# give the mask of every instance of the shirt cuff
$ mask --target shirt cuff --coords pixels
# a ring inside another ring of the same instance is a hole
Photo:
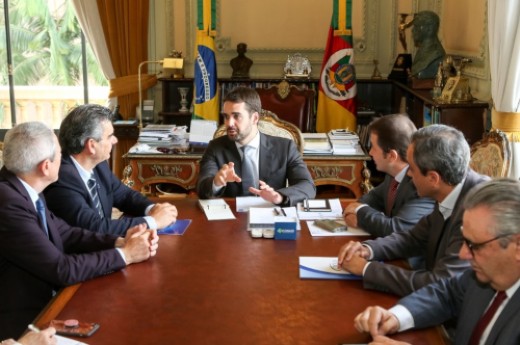
[[[405,307],[401,305],[398,304],[389,309],[389,313],[390,312],[395,315],[398,320],[399,324],[399,327],[398,332],[401,332],[415,327],[414,320],[412,315],[410,311]]]
[[[365,274],[365,273],[367,269],[371,262],[370,261],[366,263],[362,271],[362,275],[364,278]]]
[[[366,204],[362,204],[360,205],[357,207],[356,206],[355,213],[357,213],[361,208],[369,206]]]
[[[120,248],[115,248],[121,256],[125,263],[126,265],[127,263],[126,258],[122,249]]]
[[[157,229],[157,224],[154,218],[150,216],[145,216],[144,218],[147,224],[149,229]]]
[[[149,215],[151,210],[155,205],[156,204],[152,204],[148,206],[147,206],[145,210],[145,216],[148,216]]]
[[[225,186],[216,186],[213,182],[212,187],[212,189],[213,195],[217,195]]]
[[[373,250],[372,249],[369,245],[365,244],[362,244],[364,247],[368,249],[370,254],[369,253],[369,258],[366,260],[373,260],[374,256]]]

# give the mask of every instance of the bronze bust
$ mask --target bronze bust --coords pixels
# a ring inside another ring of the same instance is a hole
[[[233,70],[232,74],[232,78],[249,78],[249,72],[251,65],[252,67],[253,61],[244,55],[247,50],[247,45],[244,43],[239,43],[237,46],[237,50],[238,56],[230,60],[230,64]]]
[[[443,59],[445,55],[445,51],[438,38],[439,18],[435,12],[429,11],[420,11],[415,16],[413,20],[412,36],[416,47],[418,48],[412,63],[411,76],[421,79],[435,78],[439,64]]]

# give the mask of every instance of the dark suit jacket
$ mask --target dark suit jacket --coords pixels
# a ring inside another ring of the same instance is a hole
[[[74,164],[69,156],[63,155],[60,168],[58,181],[47,187],[44,192],[48,207],[54,214],[66,221],[71,225],[89,229],[96,232],[119,235],[124,235],[129,228],[135,225],[145,223],[144,216],[146,207],[152,204],[147,198],[123,184],[111,171],[107,162],[102,162],[93,169],[98,185],[98,193],[104,214],[104,218],[100,217],[92,201],[89,193]],[[116,207],[126,215],[116,220],[111,220],[112,207]]]
[[[433,213],[424,217],[409,232],[394,233],[386,237],[363,242],[371,247],[374,253],[374,260],[389,260],[412,257],[421,255],[425,256],[425,269],[409,270],[392,265],[374,261],[367,267],[363,280],[365,287],[394,293],[403,296],[435,281],[461,273],[469,267],[469,263],[459,258],[458,253],[462,244],[462,235],[460,229],[462,222],[463,209],[462,205],[465,196],[472,187],[489,179],[489,177],[480,175],[470,169],[451,215],[445,222],[436,203]]]
[[[494,296],[495,292],[490,286],[481,284],[476,279],[473,270],[468,269],[464,274],[439,281],[427,286],[402,299],[397,303],[404,306],[412,313],[416,328],[423,328],[440,324],[454,317],[458,318],[454,344],[467,344],[474,328],[479,319],[483,314]],[[508,302],[492,328],[485,345],[507,345],[520,344],[520,289],[518,289]]]
[[[316,189],[306,165],[292,140],[266,135],[260,132],[259,178],[280,193],[288,198],[286,205],[295,205],[305,199],[311,199],[315,197]],[[241,177],[241,157],[234,141],[232,141],[225,135],[210,141],[200,163],[200,172],[197,187],[198,196],[202,199],[206,199],[214,197],[212,190],[213,180],[219,169],[225,164],[234,161],[236,174]],[[225,186],[218,197],[234,197],[242,195],[241,183],[232,182]],[[290,185],[287,187],[287,180]]]
[[[433,210],[435,202],[432,198],[422,198],[418,196],[415,186],[409,176],[404,177],[397,190],[396,198],[389,217],[385,214],[388,192],[392,177],[387,175],[382,183],[360,198],[359,202],[369,205],[358,210],[357,215],[358,226],[375,236],[382,237],[398,232],[408,231],[424,216],[430,214]]]
[[[52,297],[53,292],[64,286],[73,284],[126,267],[124,260],[114,247],[116,236],[97,234],[83,229],[72,227],[47,210],[46,215],[49,234],[48,238],[27,191],[17,177],[11,173],[4,167],[0,172],[0,245],[0,335],[0,339],[19,336],[49,301]]]

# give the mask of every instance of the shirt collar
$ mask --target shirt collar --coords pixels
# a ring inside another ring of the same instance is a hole
[[[439,205],[439,210],[441,214],[442,214],[444,219],[446,219],[450,217],[452,213],[456,203],[460,195],[462,188],[463,184],[465,183],[466,177],[464,177],[464,179],[458,184],[452,190]]]
[[[36,210],[36,201],[40,198],[39,195],[36,190],[23,180],[18,177],[17,177],[27,191],[33,204],[34,204]]]
[[[258,130],[257,133],[253,139],[248,143],[246,145],[254,148],[255,148],[256,151],[259,148],[260,144],[260,133]],[[241,151],[240,148],[245,145],[244,145],[240,144],[237,142],[235,142],[236,145],[239,150],[240,151]]]
[[[409,166],[407,165],[393,178],[399,183],[401,183],[404,178],[405,177]]]
[[[88,171],[84,168],[71,156],[70,157],[80,176],[86,185],[93,173],[93,171]]]
[[[518,279],[515,284],[513,284],[510,288],[505,291],[508,298],[512,297],[516,292],[520,286],[520,279]]]

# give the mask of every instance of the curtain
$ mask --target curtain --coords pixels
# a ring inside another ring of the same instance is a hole
[[[139,102],[138,87],[138,67],[141,62],[147,60],[149,9],[149,0],[72,0],[83,30],[92,47],[95,47],[94,52],[110,84],[109,98],[116,97],[120,108],[120,112],[125,119],[136,117],[135,111]],[[157,83],[155,75],[142,75],[142,92]],[[146,65],[142,73],[146,73]]]
[[[492,111],[492,127],[501,130],[507,134],[511,144],[512,159],[509,176],[518,179],[520,175],[520,0],[488,0],[488,27],[491,77],[491,89],[494,105]]]
[[[90,43],[90,45],[104,75],[107,80],[111,80],[115,78],[115,74],[112,65],[108,51],[104,34],[102,28],[99,16],[97,4],[95,1],[83,0],[71,0],[76,13],[79,23],[86,38]],[[112,97],[108,99],[108,107],[113,109],[118,101]]]

